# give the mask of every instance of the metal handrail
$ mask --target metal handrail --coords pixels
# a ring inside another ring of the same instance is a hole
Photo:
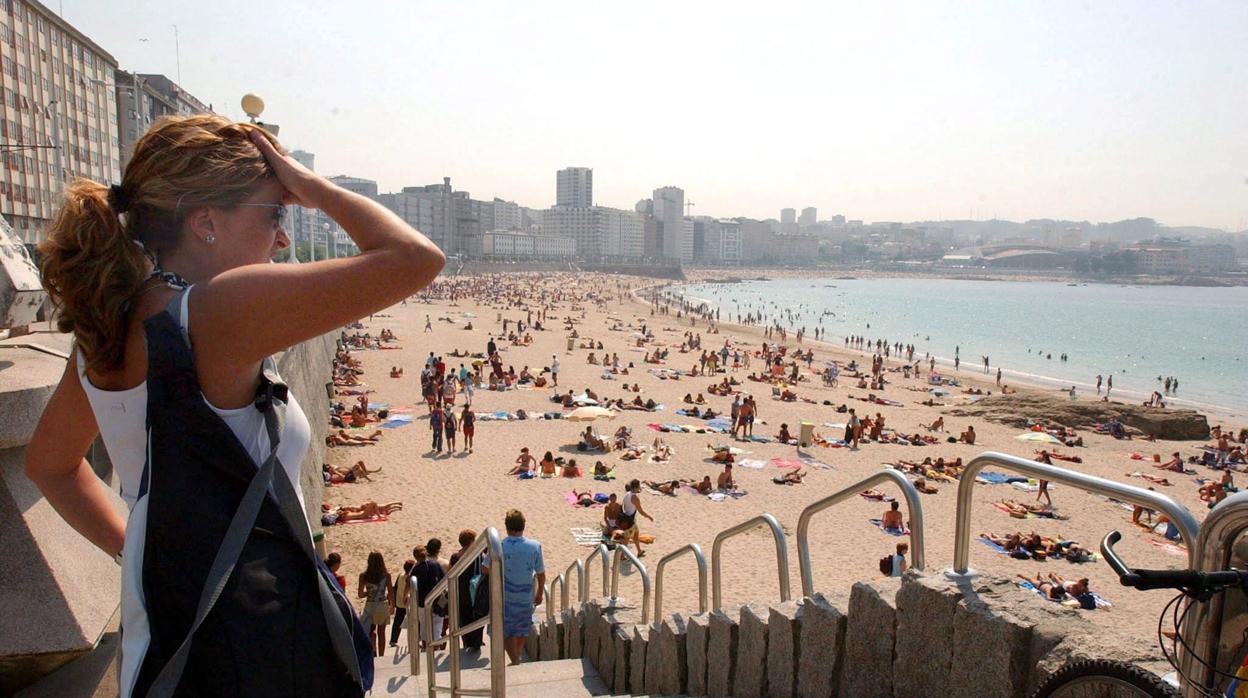
[[[912,552],[912,568],[920,570],[925,568],[924,520],[918,493],[914,486],[901,471],[889,468],[880,471],[831,495],[810,504],[800,514],[797,532],[797,543],[803,596],[810,596],[814,591],[814,585],[809,540],[809,524],[814,515],[856,495],[863,490],[879,483],[891,480],[900,488],[907,504],[910,521]]]
[[[712,548],[712,609],[718,611],[721,607],[721,548],[725,540],[762,525],[767,526],[771,531],[775,543],[781,601],[789,601],[791,596],[790,590],[789,565],[783,530],[773,515],[764,513],[719,533],[714,540]]]
[[[1211,665],[1219,668],[1226,663],[1219,655],[1225,594],[1216,594],[1209,602],[1196,604],[1186,611],[1186,618],[1181,632],[1192,648],[1192,652],[1180,651],[1179,670],[1190,681],[1183,694],[1189,698],[1206,695],[1200,688],[1213,690],[1218,681],[1207,666],[1195,658],[1202,658]],[[1219,571],[1231,568],[1232,545],[1248,528],[1248,492],[1240,492],[1226,498],[1212,509],[1201,525],[1196,544],[1188,547],[1196,552],[1196,560],[1192,569],[1204,571]]]
[[[585,571],[585,575],[582,580],[583,584],[580,591],[581,602],[584,603],[588,601],[589,595],[588,582],[589,576],[589,572],[592,568],[590,564],[596,556],[601,556],[602,578],[602,591],[601,596],[608,596],[608,577],[609,573],[608,562],[611,553],[605,544],[600,543],[595,548],[584,560]]]
[[[643,586],[642,613],[642,623],[646,624],[648,620],[648,612],[651,596],[651,579],[646,567],[626,545],[620,544],[615,547],[612,558],[611,573],[610,596],[612,600],[617,599],[622,557],[627,557],[640,573]]]
[[[701,548],[695,543],[690,543],[668,554],[660,559],[656,566],[654,578],[654,616],[657,621],[661,621],[663,617],[662,613],[663,585],[662,581],[664,568],[670,562],[687,554],[692,554],[695,558],[698,567],[699,581],[699,613],[706,613],[708,609],[707,590],[707,564]]]
[[[1129,503],[1158,510],[1167,514],[1188,546],[1189,565],[1194,567],[1197,558],[1196,545],[1200,525],[1189,511],[1169,497],[1150,490],[1010,455],[994,452],[985,452],[969,461],[964,470],[958,486],[957,498],[954,567],[945,574],[953,579],[977,574],[968,568],[970,545],[970,521],[973,490],[977,474],[987,466],[992,465],[1033,477],[1064,484],[1087,491],[1113,497]]]
[[[577,600],[584,601],[584,594],[586,587],[586,573],[584,563],[578,558],[571,563],[561,576],[564,580],[564,584],[561,588],[561,601],[564,608],[569,607],[570,596],[568,587],[571,577],[570,573],[575,570],[577,574],[578,586],[577,584],[578,595]]]
[[[567,601],[568,597],[565,580],[561,573],[550,580],[547,585],[545,591],[545,596],[546,616],[548,621],[553,623],[555,619],[555,612],[554,607],[555,603],[554,588],[557,582],[561,590],[560,598],[563,603],[560,609],[560,615],[567,607]]]
[[[448,596],[449,633],[444,637],[450,662],[450,686],[436,686],[436,650],[432,637],[433,603],[425,605],[421,634],[424,643],[428,673],[428,696],[435,697],[438,691],[449,691],[452,697],[467,695],[479,695],[505,697],[505,653],[502,632],[490,632],[490,652],[491,684],[489,689],[465,689],[461,686],[459,641],[462,636],[488,624],[496,629],[503,628],[503,585],[504,559],[498,531],[489,526],[464,550],[459,559],[427,594],[426,599],[433,599],[445,591]],[[461,627],[459,623],[459,576],[474,563],[487,548],[490,562],[487,574],[490,598],[490,610],[488,615]],[[418,646],[410,651],[414,655],[420,651]]]

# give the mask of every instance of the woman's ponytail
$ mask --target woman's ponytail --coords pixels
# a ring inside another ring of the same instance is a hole
[[[133,299],[151,269],[142,247],[129,237],[120,219],[117,202],[121,193],[91,180],[77,179],[66,187],[63,205],[51,223],[46,239],[39,245],[41,277],[57,313],[58,331],[74,333],[91,369],[103,371],[117,369],[122,365],[127,334],[126,330]]]

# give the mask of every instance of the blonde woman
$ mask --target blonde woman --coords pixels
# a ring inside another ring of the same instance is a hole
[[[138,141],[120,183],[111,187],[81,179],[72,183],[40,249],[42,280],[56,308],[58,328],[75,336],[75,350],[27,449],[26,472],[65,521],[122,565],[120,695],[172,694],[180,686],[213,686],[215,693],[241,695],[361,695],[371,685],[372,661],[348,602],[315,554],[297,482],[312,430],[297,401],[282,383],[269,356],[399,302],[433,280],[445,259],[431,242],[377,203],[338,187],[287,157],[271,134],[212,115],[161,119]],[[305,264],[270,264],[272,256],[290,244],[282,225],[287,204],[321,209],[341,225],[362,251],[356,256]],[[130,512],[128,521],[115,512],[83,455],[98,434],[102,436]]]

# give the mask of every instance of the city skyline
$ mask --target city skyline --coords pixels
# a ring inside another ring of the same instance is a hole
[[[188,4],[153,10],[133,0],[105,4],[68,0],[63,16],[113,54],[123,69],[166,74],[221,113],[244,119],[237,101],[248,90],[266,99],[265,120],[281,124],[283,144],[317,153],[319,172],[375,178],[384,191],[452,176],[481,198],[500,198],[539,208],[555,202],[550,173],[571,164],[595,168],[594,202],[623,208],[665,182],[683,187],[697,215],[773,218],[786,206],[872,221],[1047,218],[1098,222],[1150,216],[1165,225],[1243,230],[1248,223],[1248,145],[1237,118],[1248,109],[1248,64],[1236,41],[1248,31],[1248,6],[1228,2],[1179,7],[1152,3],[891,9],[778,5],[738,8],[692,3],[653,12],[647,3],[613,8],[572,4],[455,6],[385,3],[350,9],[331,3],[269,3],[262,20],[248,4],[227,0],[210,17]],[[171,26],[179,25],[180,69]]]

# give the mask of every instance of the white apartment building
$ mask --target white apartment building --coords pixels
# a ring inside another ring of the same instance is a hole
[[[738,263],[742,258],[742,237],[741,224],[737,221],[730,219],[711,219],[700,221],[704,227],[702,259],[711,264]]]
[[[578,167],[568,167],[557,172],[557,188],[556,207],[583,208],[593,207],[593,173],[592,168]]]
[[[0,133],[0,210],[24,242],[37,242],[58,205],[63,183],[75,177],[86,177],[107,185],[119,182],[121,169],[115,84],[116,58],[40,3],[23,0],[0,0]]]
[[[482,236],[483,254],[488,257],[513,258],[570,258],[576,256],[576,241],[571,238],[511,231],[495,231],[486,233]]]
[[[133,152],[134,146],[156,120],[166,116],[189,115],[209,112],[210,108],[164,75],[154,74],[140,74],[117,70],[115,74],[118,111],[118,133],[121,156],[121,168],[123,172]]]

